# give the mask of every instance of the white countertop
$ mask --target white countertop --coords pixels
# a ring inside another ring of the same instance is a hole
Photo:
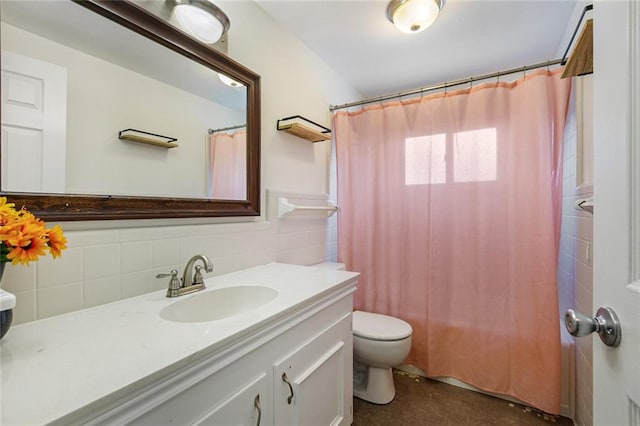
[[[161,371],[168,372],[187,363],[190,357],[200,352],[212,352],[231,345],[247,332],[268,324],[283,313],[312,300],[355,283],[358,273],[273,263],[204,280],[208,289],[176,298],[166,298],[164,290],[88,309],[12,327],[0,343],[1,365],[0,422],[3,426],[47,424],[75,412],[100,407],[119,396],[119,391]],[[257,285],[271,287],[280,293],[274,300],[252,311],[232,317],[209,322],[191,323],[170,322],[161,318],[159,312],[166,305],[219,288],[238,285]]]

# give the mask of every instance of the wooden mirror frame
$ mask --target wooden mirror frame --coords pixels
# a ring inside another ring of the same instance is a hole
[[[125,0],[71,0],[79,5],[91,10],[176,52],[207,67],[223,73],[246,86],[247,90],[247,200],[225,200],[186,198],[172,198],[100,195],[41,194],[12,192],[0,192],[18,207],[24,206],[37,216],[45,220],[62,221],[212,217],[259,216],[260,210],[260,76],[220,52],[197,41],[168,23],[135,4]]]

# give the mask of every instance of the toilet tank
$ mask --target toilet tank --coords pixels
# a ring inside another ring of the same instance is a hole
[[[346,270],[346,268],[345,264],[341,263],[329,262],[323,262],[325,263],[320,263],[312,265],[309,265],[312,267],[325,269],[342,270]]]

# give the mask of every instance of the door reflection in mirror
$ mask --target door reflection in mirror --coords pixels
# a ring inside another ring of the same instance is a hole
[[[1,171],[2,189],[8,191],[63,193],[65,189],[67,74],[66,68],[53,64],[2,50],[1,57],[2,104]],[[40,167],[29,167],[29,165],[40,165]]]

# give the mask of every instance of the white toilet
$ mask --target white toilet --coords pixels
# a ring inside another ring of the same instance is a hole
[[[354,311],[353,316],[354,387],[353,392],[355,397],[377,404],[386,404],[392,401],[395,396],[392,368],[402,363],[409,353],[411,346],[412,327],[406,322],[397,318],[379,314],[359,311]]]
[[[353,316],[353,353],[354,357],[353,376],[353,395],[366,401],[378,404],[386,404],[392,401],[395,396],[392,368],[402,363],[409,353],[411,346],[412,326],[401,319],[385,315],[360,311],[354,311]],[[345,270],[344,264],[329,262],[312,266],[316,267]]]

